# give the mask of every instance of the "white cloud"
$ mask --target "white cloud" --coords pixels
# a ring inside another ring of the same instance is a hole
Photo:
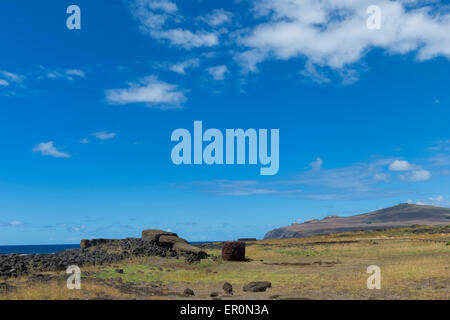
[[[389,166],[389,170],[392,171],[403,172],[407,172],[398,176],[399,178],[404,181],[416,182],[425,181],[429,180],[431,177],[431,173],[427,170],[423,169],[422,167],[417,165],[411,164],[407,161],[403,160],[394,160]]]
[[[309,61],[305,64],[305,68],[299,73],[303,76],[309,78],[314,82],[319,84],[328,83],[331,81],[325,74],[319,72],[315,66]]]
[[[91,133],[91,136],[93,136],[97,138],[98,139],[103,140],[107,140],[112,139],[117,136],[117,134],[113,132],[101,131],[102,132],[97,132]]]
[[[77,69],[71,69],[66,71],[66,75],[72,76],[76,76],[84,78],[85,76],[85,72],[83,70]]]
[[[446,200],[444,196],[440,195],[435,196],[437,197],[430,197],[427,199],[423,199],[416,201],[410,200],[406,201],[410,204],[424,205],[439,206],[444,206],[446,207],[450,205],[450,202]]]
[[[373,175],[375,176],[374,177],[375,181],[377,181],[388,182],[390,177],[390,175],[386,173],[377,173]]]
[[[137,2],[144,6],[146,5],[153,10],[160,10],[167,13],[173,13],[177,11],[178,10],[177,6],[174,2],[167,0],[139,0]]]
[[[450,151],[450,139],[448,140],[444,140],[436,141],[431,147],[427,148],[432,151],[441,151],[446,152]]]
[[[343,189],[353,190],[353,192],[369,191],[372,185],[381,182],[378,175],[383,174],[384,167],[391,160],[382,158],[371,162],[362,162],[353,164],[350,166],[340,168],[322,169],[323,163],[323,159],[317,158],[316,160],[310,163],[310,170],[300,173],[292,183],[318,186],[322,188]]]
[[[9,224],[12,226],[18,226],[23,225],[23,222],[17,221],[11,221]]]
[[[40,76],[40,78],[59,79],[64,79],[70,81],[74,81],[76,77],[81,78],[85,78],[85,73],[83,70],[79,69],[49,69],[43,66],[40,66],[40,69],[44,72],[44,76]]]
[[[157,39],[165,39],[170,41],[172,45],[180,46],[186,49],[188,49],[206,46],[214,46],[218,44],[218,38],[216,34],[209,32],[205,32],[201,31],[197,32],[192,32],[192,31],[179,28],[174,29],[164,30],[150,30],[149,33],[153,37]]]
[[[54,144],[53,140],[49,142],[43,142],[38,144],[33,148],[33,152],[40,152],[42,155],[55,157],[60,158],[70,158],[70,156],[68,153],[59,151],[54,145]]]
[[[19,88],[24,88],[24,86],[22,83],[25,78],[25,76],[16,74],[8,71],[0,71],[0,87],[6,88],[4,89],[8,91],[6,91],[2,90],[2,94],[10,95],[14,95],[16,93],[16,89]]]
[[[232,180],[219,180],[195,182],[191,184],[205,192],[225,196],[244,196],[260,194],[267,194],[316,200],[377,199],[402,195],[412,192],[405,183],[400,185],[390,186],[391,182],[397,181],[411,182],[424,181],[431,178],[431,173],[416,165],[410,165],[414,168],[409,171],[402,171],[401,175],[393,176],[389,175],[389,166],[394,162],[392,158],[377,157],[369,161],[354,163],[348,166],[327,169],[323,169],[323,161],[320,157],[311,162],[307,168],[295,176],[284,180],[260,181]],[[438,197],[434,200],[439,201],[442,197]]]
[[[262,195],[273,194],[278,192],[272,188],[266,187],[255,181],[247,180],[249,181],[239,180],[235,181],[229,180],[215,180],[211,181],[199,181],[191,183],[205,192],[223,196],[243,196]]]
[[[169,70],[179,74],[186,74],[186,69],[191,68],[198,67],[200,64],[200,60],[197,58],[192,58],[194,59],[189,59],[179,63],[174,64],[169,66]]]
[[[408,162],[409,161],[399,160],[394,160],[389,166],[389,170],[394,171],[409,171],[413,169],[415,167]]]
[[[313,160],[310,164],[310,167],[314,170],[320,170],[323,164],[323,160],[322,159],[318,157],[314,162]]]
[[[223,24],[231,22],[233,15],[231,12],[226,11],[222,9],[216,9],[211,12],[211,13],[207,14],[204,16],[200,17],[200,19],[212,27],[216,27]]]
[[[84,138],[81,140],[80,139],[80,143],[83,144],[89,144],[90,142],[88,139]]]
[[[152,107],[154,106],[158,106],[162,108],[167,108],[167,106],[179,106],[187,100],[182,90],[179,90],[177,86],[158,80],[158,78],[154,76],[149,76],[136,83],[130,83],[128,88],[120,89],[112,89],[106,91],[106,98],[108,103],[121,105],[135,103],[142,103]]]
[[[23,223],[25,222],[15,220],[15,221],[6,222],[0,223],[0,226],[5,227],[22,227],[26,225],[28,225],[28,223]]]
[[[431,174],[428,170],[422,169],[415,169],[411,171],[406,173],[399,176],[400,178],[401,179],[405,181],[415,182],[426,181],[430,179],[431,178]]]
[[[176,4],[167,0],[135,0],[130,5],[131,11],[135,19],[139,21],[141,31],[156,39],[167,40],[173,45],[182,47],[188,49],[206,46],[214,46],[218,44],[218,36],[213,32],[207,32],[202,30],[194,31],[183,29],[179,27],[168,26],[179,23],[182,19],[178,12]]]
[[[220,65],[220,66],[211,67],[207,69],[208,73],[212,76],[214,80],[219,81],[224,80],[225,76],[225,74],[229,72],[228,68],[224,65]]]
[[[6,71],[0,71],[0,76],[5,79],[9,81],[10,82],[14,82],[19,83],[23,81],[24,77],[25,76],[23,76]]]
[[[381,30],[369,30],[365,24],[369,16],[366,12],[368,6],[374,4],[372,0],[344,0],[340,1],[328,0],[260,0],[255,2],[254,10],[257,18],[263,21],[239,37],[238,42],[249,49],[237,56],[238,61],[249,71],[257,71],[257,64],[267,59],[287,60],[294,58],[304,58],[312,64],[338,70],[360,61],[372,48],[384,49],[388,54],[400,54],[415,53],[417,60],[424,61],[440,55],[450,59],[450,15],[439,3],[435,4],[434,10],[420,2],[414,2],[417,6],[405,8],[407,2],[380,0],[375,4],[381,8],[382,20]]]

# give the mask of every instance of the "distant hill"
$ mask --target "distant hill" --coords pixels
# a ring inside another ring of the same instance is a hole
[[[400,227],[407,227],[413,225],[450,225],[450,209],[439,207],[422,205],[400,204],[395,206],[368,213],[347,217],[329,216],[321,220],[312,220],[299,224],[294,223],[293,225],[272,230],[267,233],[263,239],[284,238],[293,238],[348,231],[361,230],[386,229]]]

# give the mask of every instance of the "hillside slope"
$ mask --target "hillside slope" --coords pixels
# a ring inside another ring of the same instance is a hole
[[[395,206],[368,213],[347,217],[329,216],[321,220],[311,220],[306,222],[272,230],[265,234],[265,239],[302,237],[323,234],[356,230],[364,230],[381,229],[399,227],[405,227],[413,225],[445,225],[450,224],[450,209],[432,206],[405,204],[400,204]]]

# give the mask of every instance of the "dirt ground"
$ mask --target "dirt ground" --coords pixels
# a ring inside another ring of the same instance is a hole
[[[212,257],[193,264],[186,264],[184,260],[149,257],[132,259],[119,264],[104,266],[93,266],[82,268],[81,290],[68,290],[64,273],[34,274],[23,278],[0,280],[0,299],[406,299],[439,299],[448,300],[450,296],[450,233],[412,233],[403,229],[386,231],[350,232],[346,233],[295,239],[271,240],[256,241],[247,243],[246,254],[249,260],[245,262],[228,262],[221,259],[219,245],[209,245],[207,251]],[[368,276],[367,269],[371,264],[381,268],[381,289],[367,289]],[[243,292],[243,286],[252,281],[269,281],[273,285],[264,292]],[[233,294],[226,294],[222,288],[225,281],[233,285]],[[194,296],[184,294],[186,288],[192,289]]]

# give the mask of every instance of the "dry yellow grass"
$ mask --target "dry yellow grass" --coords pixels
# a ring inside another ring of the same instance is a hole
[[[235,291],[234,299],[265,299],[277,294],[282,298],[347,299],[449,299],[450,280],[450,246],[446,245],[450,238],[450,234],[418,235],[405,234],[397,231],[380,232],[375,231],[295,239],[257,241],[247,246],[246,255],[252,260],[248,262],[229,262],[207,259],[195,264],[189,265],[180,260],[151,257],[135,258],[117,265],[83,268],[89,275],[82,280],[83,290],[67,290],[64,282],[56,282],[37,285],[29,285],[20,279],[9,282],[13,285],[17,285],[17,290],[4,295],[1,299],[53,299],[134,298],[180,298],[169,292],[181,292],[187,287],[194,289],[197,298],[208,298],[211,291],[221,291],[221,287],[225,281],[232,283]],[[142,284],[159,283],[168,296],[144,296],[132,293],[125,294],[115,287],[93,281],[102,278],[106,283],[116,281],[120,278],[121,283],[133,283]],[[368,290],[366,284],[368,276],[366,270],[369,265],[378,265],[382,273],[381,290]],[[248,282],[257,280],[272,281],[273,287],[266,292],[249,294],[242,292],[242,286]],[[219,255],[220,250],[208,250],[208,254]],[[117,273],[116,268],[124,269],[124,274]]]

